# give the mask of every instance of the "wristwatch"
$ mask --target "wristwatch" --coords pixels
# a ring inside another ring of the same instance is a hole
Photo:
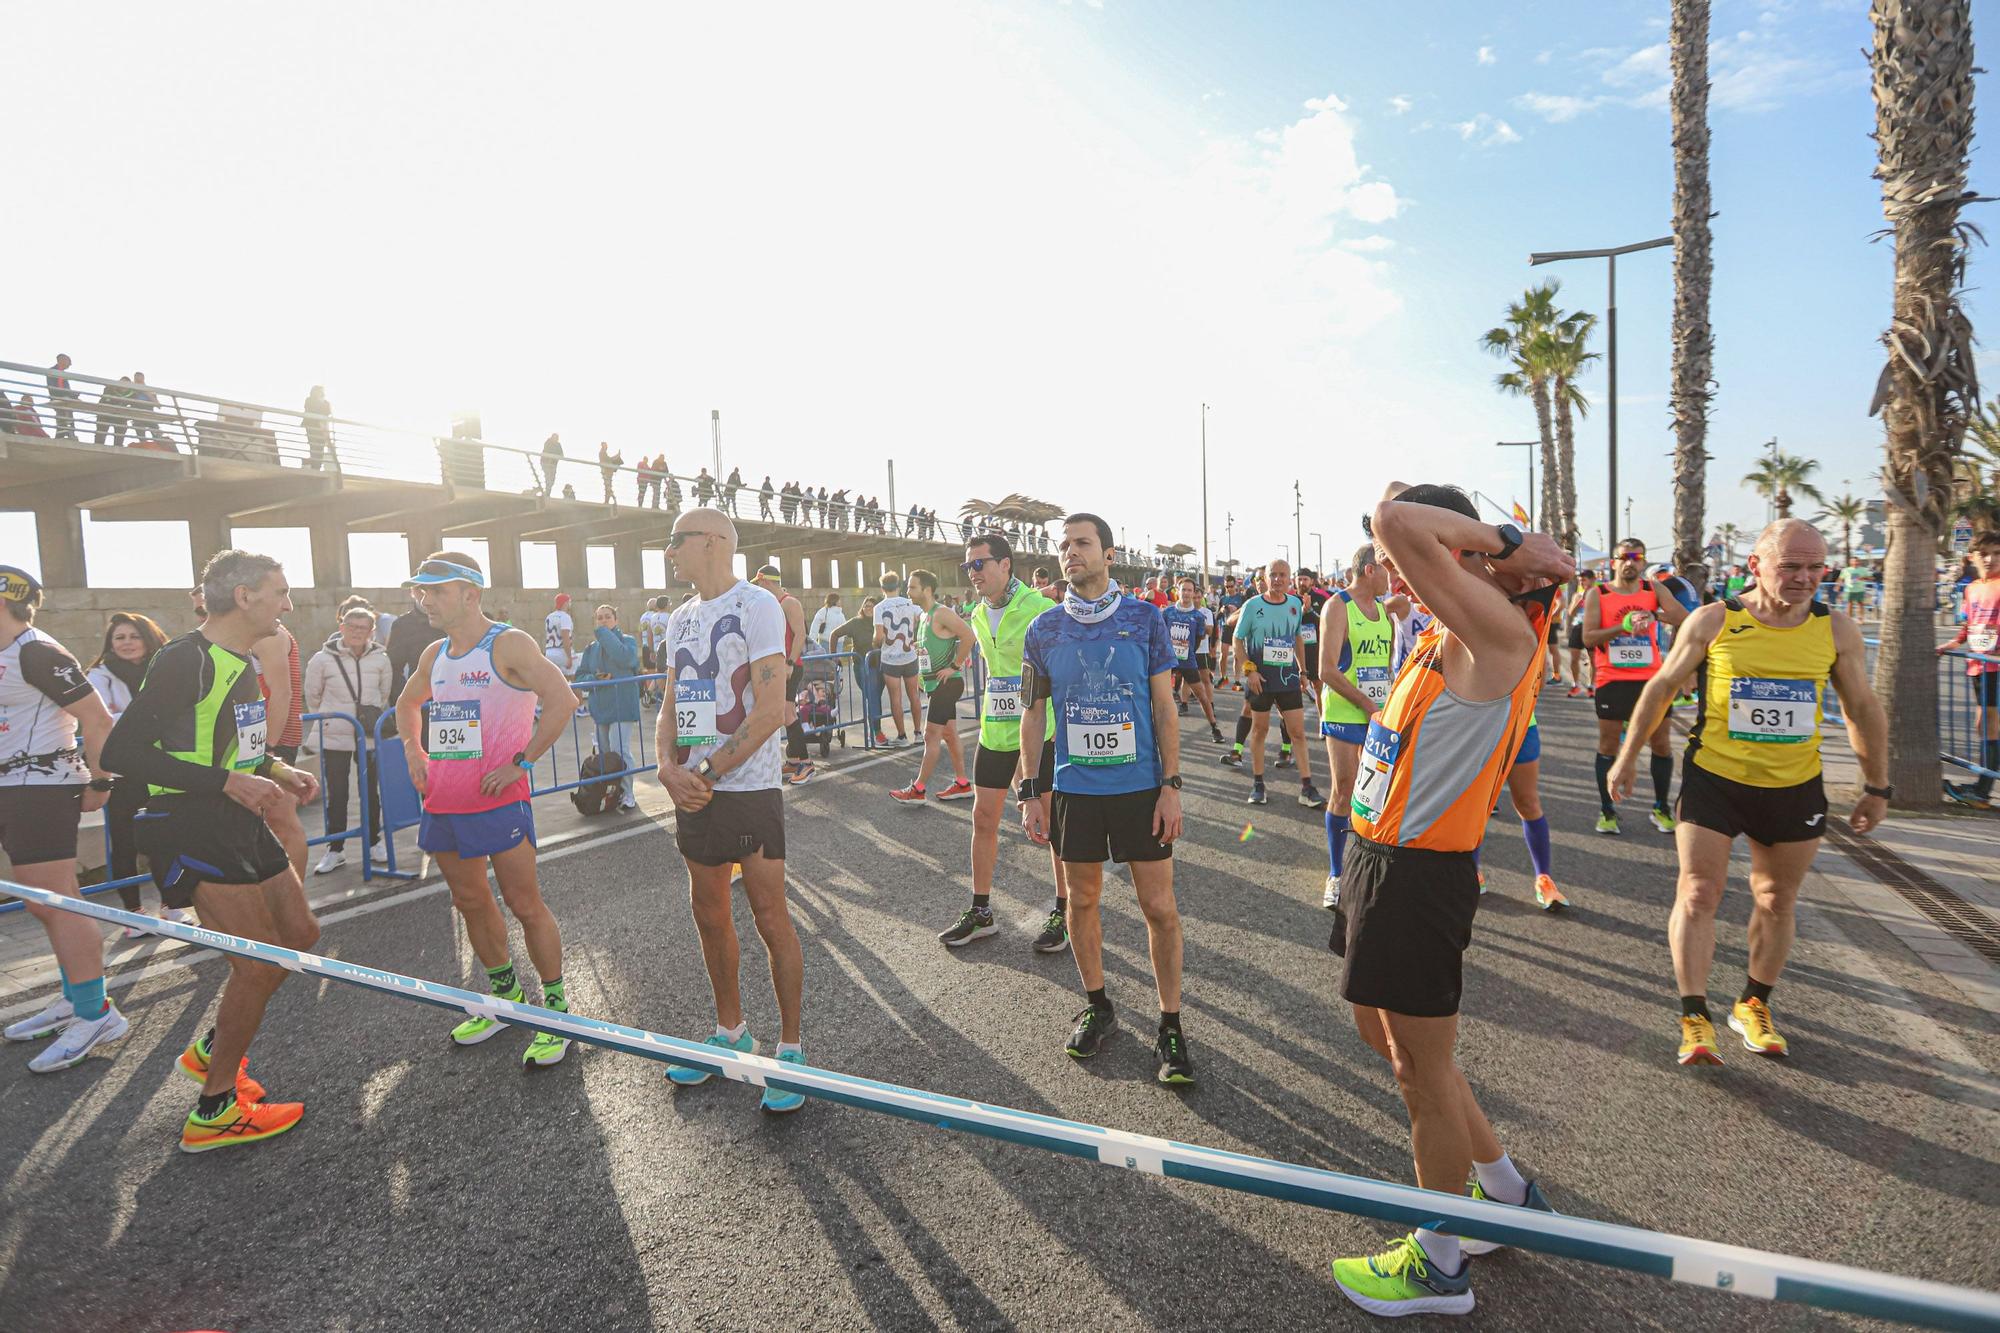
[[[1863,790],[1866,795],[1877,797],[1885,800],[1892,799],[1894,788],[1890,785],[1878,787],[1863,783]]]
[[[710,757],[705,757],[694,770],[696,775],[705,780],[713,782],[720,776],[715,769]]]
[[[510,761],[513,765],[521,768],[526,771],[532,768],[524,750],[516,752]]]
[[[1017,803],[1025,803],[1038,797],[1036,778],[1029,777],[1021,780],[1018,784],[1016,790]]]
[[[1501,550],[1495,553],[1490,553],[1489,558],[1497,562],[1506,561],[1522,543],[1522,533],[1516,525],[1509,523],[1498,524],[1497,530],[1502,540]]]
[[[1163,784],[1177,791],[1183,790],[1183,779],[1181,775],[1176,774],[1163,778]]]
[[[114,781],[110,778],[99,777],[91,779],[88,785],[89,789],[96,792],[110,792],[114,786]]]

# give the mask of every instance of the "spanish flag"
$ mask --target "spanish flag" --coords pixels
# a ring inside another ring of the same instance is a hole
[[[1512,515],[1515,522],[1518,526],[1526,527],[1530,525],[1530,517],[1517,500],[1512,504]]]

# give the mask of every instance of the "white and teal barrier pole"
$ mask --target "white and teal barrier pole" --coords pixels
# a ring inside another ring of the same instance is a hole
[[[474,1016],[488,1017],[657,1061],[698,1068],[731,1080],[785,1090],[935,1126],[1032,1146],[1109,1165],[1415,1226],[1427,1225],[1529,1250],[1657,1276],[1692,1285],[1937,1328],[2000,1330],[2000,1294],[1581,1218],[1547,1214],[1001,1107],[723,1049],[624,1025],[547,1009],[192,926],[183,925],[2,881],[0,889],[42,905],[159,934],[302,973],[324,977]]]

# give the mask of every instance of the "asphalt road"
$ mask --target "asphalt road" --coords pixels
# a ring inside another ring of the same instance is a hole
[[[27,1076],[19,1047],[0,1056],[0,1330],[51,1331],[869,1327],[1271,1328],[1367,1326],[1329,1281],[1329,1258],[1379,1249],[1393,1228],[1326,1211],[1120,1171],[815,1101],[789,1120],[759,1117],[755,1089],[730,1082],[673,1090],[655,1063],[580,1046],[558,1068],[524,1072],[518,1031],[468,1050],[449,1043],[450,1015],[313,978],[292,978],[272,1003],[252,1066],[274,1095],[307,1103],[302,1127],[266,1146],[190,1158],[173,1150],[194,1091],[171,1064],[210,1016],[225,968],[212,960],[139,983],[120,999],[134,1026],[122,1049],[53,1078]],[[1773,1002],[1795,1056],[1770,1063],[1732,1049],[1721,1070],[1676,1067],[1676,1002],[1662,927],[1672,891],[1671,840],[1650,832],[1594,836],[1588,704],[1555,699],[1543,707],[1545,789],[1570,913],[1536,911],[1517,824],[1496,818],[1485,860],[1490,880],[1469,958],[1460,1057],[1504,1141],[1562,1211],[1896,1272],[1999,1289],[2000,1040],[1985,1017],[1869,920],[1809,885],[1799,947]],[[1333,989],[1320,815],[1291,804],[1288,775],[1260,811],[1198,725],[1185,727],[1189,828],[1175,865],[1187,939],[1185,1021],[1201,1083],[1177,1093],[1152,1082],[1152,998],[1142,922],[1122,873],[1106,886],[1107,969],[1125,1029],[1086,1067],[1061,1050],[1080,997],[1072,959],[1028,950],[1048,892],[1045,854],[1011,831],[1003,841],[998,936],[954,953],[934,939],[964,906],[969,805],[903,809],[886,799],[914,758],[818,779],[788,797],[792,900],[806,955],[806,1053],[814,1064],[991,1102],[1386,1179],[1411,1179],[1406,1119],[1388,1070],[1358,1039]],[[705,1035],[713,1016],[669,829],[551,860],[543,884],[566,932],[569,996],[579,1011],[678,1034]],[[1684,1329],[1864,1327],[1865,1322],[1517,1252],[1476,1260],[1473,1328]],[[330,926],[321,948],[341,958],[472,987],[479,975],[441,891]],[[760,946],[739,901],[745,999],[753,1034],[773,1043],[777,1025]],[[1741,978],[1747,898],[1739,880],[1728,897],[1713,998],[1725,1004]]]

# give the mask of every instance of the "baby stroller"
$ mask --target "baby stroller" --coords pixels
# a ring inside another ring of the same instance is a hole
[[[832,683],[823,681],[807,681],[795,698],[799,724],[807,731],[809,741],[816,733],[820,758],[827,758],[838,721],[837,696]]]

